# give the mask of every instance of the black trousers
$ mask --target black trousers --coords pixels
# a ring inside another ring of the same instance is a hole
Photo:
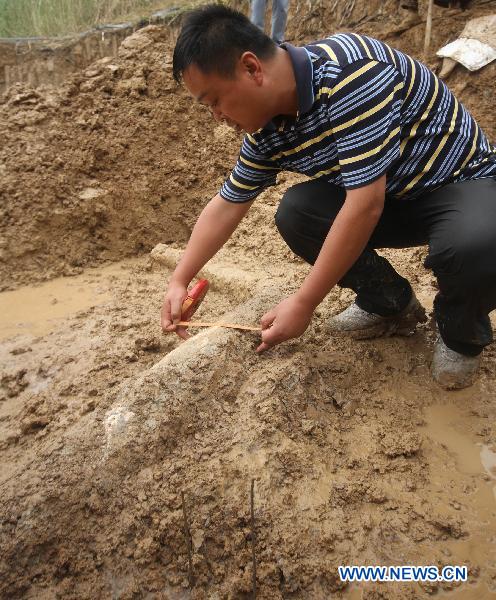
[[[408,281],[397,273],[388,261],[375,252],[375,248],[404,248],[428,244],[429,252],[424,264],[436,274],[439,290],[434,302],[434,312],[440,334],[448,347],[460,353],[475,356],[492,341],[492,330],[488,313],[496,307],[496,178],[488,178],[445,185],[414,200],[386,198],[384,210],[367,247],[338,285],[356,291],[356,303],[365,310],[384,316],[391,316],[405,308],[412,296],[412,289]],[[285,193],[276,214],[276,224],[280,233],[293,252],[311,264],[315,262],[329,230],[345,199],[345,189],[316,179],[293,186]]]

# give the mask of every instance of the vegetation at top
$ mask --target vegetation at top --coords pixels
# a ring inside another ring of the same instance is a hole
[[[150,16],[155,11],[176,6],[183,6],[187,4],[187,0],[0,0],[0,37],[45,37],[67,35],[87,30],[97,25],[128,21]]]

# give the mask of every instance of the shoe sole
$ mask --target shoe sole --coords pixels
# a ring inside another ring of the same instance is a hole
[[[427,316],[424,308],[418,302],[408,313],[400,317],[396,316],[386,318],[379,323],[364,329],[347,330],[336,327],[332,332],[341,334],[356,340],[374,339],[380,337],[389,337],[395,335],[408,337],[414,334],[418,324],[423,323],[427,321]]]
[[[431,370],[433,379],[440,387],[448,391],[464,389],[473,385],[477,378],[477,371],[466,375],[462,377],[456,374],[448,373],[437,373],[433,370]]]

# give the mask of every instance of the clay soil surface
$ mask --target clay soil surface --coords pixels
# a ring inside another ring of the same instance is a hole
[[[355,342],[331,335],[327,320],[354,299],[351,291],[335,288],[321,306],[305,336],[257,356],[258,334],[217,328],[196,331],[187,343],[160,332],[159,314],[165,283],[180,256],[198,214],[229,173],[241,139],[192,102],[171,78],[172,31],[150,26],[127,38],[115,59],[102,59],[58,89],[15,86],[0,102],[0,264],[2,293],[0,297],[0,598],[239,599],[252,597],[252,545],[255,538],[258,599],[410,599],[423,598],[488,599],[496,595],[496,380],[494,347],[484,353],[479,381],[471,389],[446,393],[431,381],[429,366],[436,333],[429,320],[413,336]],[[213,286],[198,314],[200,319],[256,324],[263,313],[299,285],[309,270],[279,239],[272,219],[281,195],[298,177],[282,173],[276,186],[262,193],[230,241],[202,272]],[[343,3],[334,11],[320,2],[294,5],[289,34],[294,44],[349,28],[373,35],[420,57],[424,26],[405,22],[395,2]],[[467,565],[468,583],[345,584],[339,580],[337,566],[344,565]],[[470,75],[459,66],[447,80],[495,141],[494,88],[495,64]],[[436,291],[432,274],[424,269],[425,248],[383,252],[411,283],[429,314]],[[435,9],[433,50],[455,37],[467,19],[494,11],[494,3],[475,3],[469,11]],[[254,480],[255,531],[250,516],[250,487]],[[433,53],[427,58],[431,67],[440,67]]]

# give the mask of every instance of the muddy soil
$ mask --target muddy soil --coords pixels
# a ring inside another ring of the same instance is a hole
[[[171,80],[172,35],[168,29],[149,27],[126,39],[116,60],[100,60],[60,89],[16,87],[0,103],[0,127],[4,141],[0,150],[1,243],[0,348],[0,598],[165,598],[249,598],[252,592],[252,543],[255,538],[258,598],[325,599],[329,598],[404,599],[439,597],[485,599],[496,595],[496,452],[494,347],[485,351],[479,380],[473,388],[447,394],[433,383],[428,369],[436,332],[428,321],[411,337],[355,342],[329,334],[328,318],[346,306],[354,296],[347,290],[332,290],[305,335],[258,357],[258,334],[216,328],[196,331],[187,343],[160,333],[158,317],[165,281],[178,259],[201,207],[217,190],[236,156],[240,138],[193,104]],[[263,193],[227,245],[203,271],[213,287],[197,315],[203,319],[255,324],[269,307],[299,286],[309,269],[279,240],[272,220],[280,194],[298,178],[284,173],[275,187]],[[357,4],[341,3],[335,13],[322,3],[294,5],[289,35],[298,43],[346,27],[374,35],[419,57],[423,41],[423,26],[406,26],[394,2]],[[337,576],[338,564],[468,565],[468,583],[344,584]],[[493,95],[496,66],[490,65],[474,75],[457,68],[447,81],[475,114],[492,140],[496,139]],[[384,253],[411,282],[426,309],[431,312],[436,282],[422,266],[425,248]],[[494,3],[482,3],[464,12],[435,10],[433,50],[462,30],[465,19],[494,11]],[[254,480],[255,537],[250,516],[250,487]],[[193,586],[188,563],[188,540],[191,544]],[[439,65],[433,54],[427,59],[434,68]],[[185,533],[184,507],[191,537]]]

